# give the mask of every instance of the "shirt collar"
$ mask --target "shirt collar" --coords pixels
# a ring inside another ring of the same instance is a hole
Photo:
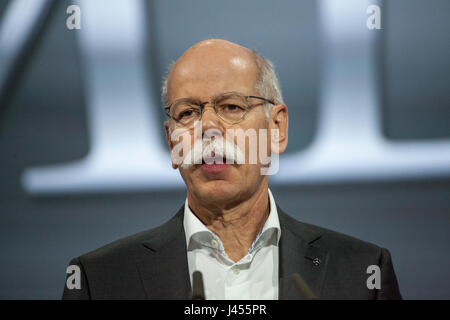
[[[201,239],[201,244],[205,246],[211,247],[211,240],[214,239],[219,240],[219,238],[201,222],[199,218],[193,213],[189,207],[187,197],[186,199],[184,209],[184,214],[183,223],[185,232],[187,247],[189,251],[191,238],[195,235],[196,239]],[[270,189],[268,189],[270,208],[269,215],[263,227],[253,243],[249,251],[254,251],[268,243],[272,239],[276,241],[275,245],[278,245],[281,236],[281,232],[276,203]],[[223,251],[221,241],[219,241],[219,249]],[[275,239],[272,238],[275,233],[276,235]]]
[[[207,243],[217,236],[203,224],[197,216],[193,213],[189,207],[187,197],[185,201],[184,212],[183,224],[185,229],[186,243],[189,251],[190,246],[189,246],[191,238],[195,235],[198,238],[205,239],[202,241],[202,245],[207,245]]]

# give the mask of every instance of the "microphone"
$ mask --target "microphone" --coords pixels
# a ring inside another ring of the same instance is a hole
[[[294,273],[290,276],[298,292],[303,300],[317,300],[317,298],[307,284],[303,279],[298,273]]]
[[[193,283],[192,287],[193,287],[192,299],[195,300],[205,300],[204,286],[202,274],[200,271],[194,271],[193,274]]]

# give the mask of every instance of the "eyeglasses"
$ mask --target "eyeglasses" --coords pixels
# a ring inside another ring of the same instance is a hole
[[[213,101],[201,102],[195,99],[187,98],[178,99],[165,108],[167,116],[183,126],[188,127],[193,126],[194,122],[200,120],[203,114],[206,105],[210,103],[214,105],[214,109],[217,115],[226,122],[230,124],[234,124],[242,120],[245,116],[252,108],[269,103],[275,105],[273,101],[262,97],[254,96],[247,96],[234,92],[228,92],[217,96]],[[264,101],[266,103],[252,104],[251,99],[256,99]]]

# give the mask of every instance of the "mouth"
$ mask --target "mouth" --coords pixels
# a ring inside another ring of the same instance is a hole
[[[223,172],[227,170],[230,166],[231,165],[226,163],[226,159],[227,158],[223,157],[220,162],[217,158],[205,159],[207,160],[203,159],[200,167],[201,167],[202,171],[208,174],[218,174]]]

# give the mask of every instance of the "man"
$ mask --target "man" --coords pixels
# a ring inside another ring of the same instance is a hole
[[[269,61],[250,50],[225,40],[212,39],[198,43],[186,51],[171,68],[162,90],[163,100],[168,117],[165,127],[174,170],[178,168],[187,188],[187,198],[185,204],[175,216],[162,226],[115,242],[71,261],[71,265],[77,266],[81,276],[80,286],[65,287],[63,299],[190,299],[192,290],[192,274],[199,270],[203,276],[206,299],[300,299],[291,275],[300,274],[312,294],[321,299],[401,299],[389,252],[385,249],[329,230],[299,222],[285,214],[277,205],[268,187],[267,161],[252,158],[252,152],[274,154],[284,152],[288,139],[288,114],[273,67]],[[243,137],[250,143],[238,146],[239,132],[256,132],[259,139],[252,139],[251,134]],[[375,275],[373,284],[367,271],[368,266],[376,266],[380,272],[378,282]]]

